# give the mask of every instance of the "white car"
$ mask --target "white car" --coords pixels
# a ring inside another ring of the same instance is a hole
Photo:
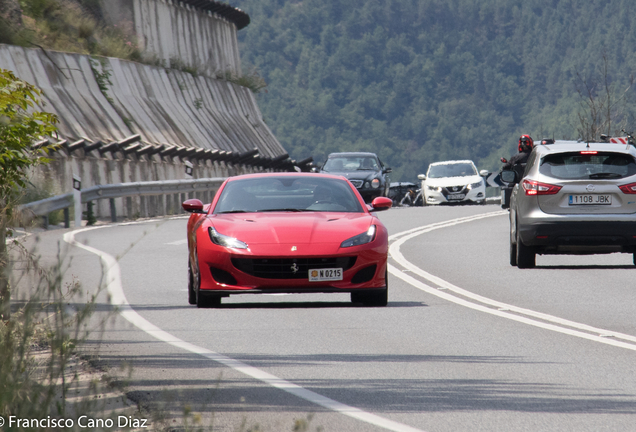
[[[418,179],[422,180],[422,190],[425,205],[436,205],[444,203],[476,203],[480,204],[485,203],[486,193],[486,187],[484,179],[480,176],[472,160],[453,160],[449,161],[438,162],[430,164],[426,175],[422,174],[418,175]]]

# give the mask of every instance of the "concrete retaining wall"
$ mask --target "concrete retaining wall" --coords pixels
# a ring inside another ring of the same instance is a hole
[[[109,24],[127,25],[134,29],[141,49],[148,56],[154,56],[168,66],[174,66],[175,60],[189,66],[196,67],[201,74],[212,77],[221,72],[229,71],[237,74],[241,73],[240,59],[236,34],[237,30],[235,24],[214,13],[199,9],[179,1],[167,0],[101,0],[102,11]]]
[[[187,73],[111,58],[96,59],[84,55],[28,49],[16,46],[0,45],[0,67],[14,71],[16,75],[44,90],[44,109],[57,114],[61,121],[59,127],[60,135],[69,140],[84,138],[92,140],[117,141],[133,134],[141,134],[142,142],[241,152],[257,148],[263,157],[275,157],[286,152],[265,124],[253,94],[249,89],[224,81],[201,76],[195,77]],[[107,87],[105,96],[100,90],[98,80]]]
[[[121,140],[139,133],[143,144],[164,145],[226,151],[241,154],[257,148],[262,158],[274,158],[287,153],[264,123],[252,92],[246,88],[224,81],[111,58],[102,58],[98,61],[84,55],[38,50],[0,44],[0,68],[9,69],[22,79],[44,91],[43,103],[40,109],[57,114],[59,118],[59,138],[71,142],[82,139],[107,143]],[[85,153],[81,150],[73,153],[62,151],[53,154],[54,161],[34,174],[33,180],[35,184],[46,187],[53,195],[70,192],[73,174],[81,176],[84,188],[100,184],[177,179],[185,178],[185,165],[179,157],[141,156],[93,152]],[[266,170],[262,167],[242,165],[207,160],[194,162],[194,178],[219,177]],[[108,80],[106,95],[101,92],[96,76],[101,75],[103,84]],[[109,215],[106,204],[101,204],[97,209],[99,216]],[[118,203],[118,214],[127,214],[122,203]],[[136,213],[144,214],[142,200]]]

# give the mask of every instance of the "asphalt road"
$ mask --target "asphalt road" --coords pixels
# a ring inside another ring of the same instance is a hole
[[[90,346],[100,345],[100,359],[123,381],[128,373],[120,365],[133,365],[126,390],[142,405],[154,404],[169,415],[188,407],[202,415],[202,423],[220,431],[254,430],[265,431],[292,431],[296,420],[312,416],[309,430],[339,431],[636,431],[636,287],[631,256],[618,254],[581,257],[538,256],[536,269],[519,270],[508,265],[508,219],[497,205],[477,206],[399,208],[378,214],[391,234],[389,305],[385,308],[353,307],[347,294],[286,295],[240,295],[224,299],[220,309],[198,309],[187,304],[185,218],[142,221],[125,225],[109,225],[75,233],[75,239],[90,248],[68,247],[66,278],[76,277],[88,292],[102,287],[96,318],[105,317],[111,309],[109,302],[120,303],[120,313],[110,315],[105,333],[95,333]],[[45,260],[52,260],[59,245],[64,252],[71,230],[56,230],[40,234],[37,249]]]

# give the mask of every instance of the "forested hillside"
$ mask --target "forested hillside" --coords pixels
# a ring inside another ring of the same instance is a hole
[[[239,33],[244,72],[254,68],[268,83],[267,92],[259,95],[259,105],[269,126],[294,159],[312,156],[319,162],[331,151],[362,150],[377,152],[383,161],[394,168],[394,180],[412,180],[433,161],[455,158],[472,158],[480,168],[497,168],[499,156],[510,156],[520,133],[529,133],[534,137],[577,138],[578,114],[583,101],[576,88],[585,90],[584,81],[596,89],[593,93],[598,99],[609,94],[616,100],[610,134],[616,126],[635,129],[633,98],[624,103],[619,97],[629,85],[630,76],[636,69],[636,32],[633,0],[231,0],[231,4],[248,12],[252,23]],[[606,76],[609,92],[602,85]],[[601,73],[606,63],[608,74]]]

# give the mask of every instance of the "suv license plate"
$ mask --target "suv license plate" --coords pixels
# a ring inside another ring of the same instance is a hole
[[[462,200],[465,198],[465,194],[450,194],[447,196],[447,200]]]
[[[343,280],[343,268],[332,268],[330,269],[310,269],[308,273],[309,273],[309,282],[334,281],[338,281]]]
[[[612,195],[588,194],[583,195],[569,195],[569,205],[612,205]]]

